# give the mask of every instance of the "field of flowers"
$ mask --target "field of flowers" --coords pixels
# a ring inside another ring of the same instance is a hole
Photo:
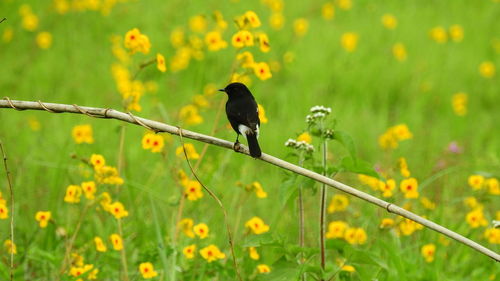
[[[261,127],[259,142],[263,152],[326,175],[420,215],[461,234],[498,253],[500,249],[500,231],[492,222],[500,219],[500,113],[500,73],[500,0],[400,1],[332,0],[295,1],[273,0],[247,1],[74,0],[25,1],[0,0],[0,98],[111,108],[230,141],[236,139],[223,110],[228,96],[216,90],[238,81],[248,85],[258,102]],[[13,202],[2,160],[0,177],[0,280],[226,280],[500,280],[500,267],[493,259],[431,230],[331,188],[257,160],[226,149],[120,122],[80,115],[0,108],[0,142],[9,159],[5,162],[12,175]],[[203,185],[213,191],[227,211],[227,221],[221,208]],[[13,218],[14,240],[10,237]],[[325,229],[321,231],[323,212]]]

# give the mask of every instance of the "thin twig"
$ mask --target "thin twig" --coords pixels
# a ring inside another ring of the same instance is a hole
[[[11,178],[7,163],[7,157],[5,152],[4,149],[2,141],[0,139],[0,148],[2,152],[7,181],[8,182],[10,197],[10,208],[11,212],[10,217],[10,238],[11,242],[10,261],[10,280],[12,281],[13,279],[14,263],[14,236],[14,196]]]
[[[269,163],[276,166],[304,176],[325,184],[387,210],[388,212],[396,214],[416,222],[472,248],[496,261],[500,261],[500,254],[493,251],[457,233],[407,210],[337,181],[270,155],[263,153],[259,160]],[[159,132],[167,132],[174,135],[179,135],[180,131],[177,127],[156,121],[139,117],[133,117],[126,113],[110,109],[90,107],[81,107],[79,108],[90,114],[98,116],[101,118],[111,118],[138,125],[140,125],[134,118]],[[182,130],[183,137],[202,142],[211,144],[228,149],[234,150],[232,142],[186,130]],[[7,98],[0,100],[0,108],[10,108],[20,110],[30,109],[35,110],[45,110],[39,102],[11,100]],[[45,107],[56,112],[64,112],[82,114],[75,106],[67,104],[47,103],[43,103]],[[249,155],[248,148],[240,144],[236,152]]]
[[[4,18],[0,21],[0,23],[1,23],[6,20],[8,19]]]
[[[124,242],[122,248],[120,252],[121,256],[121,262],[123,267],[124,275],[123,274],[124,279],[122,280],[127,281],[129,281],[128,271],[128,267],[126,257],[125,244]],[[121,219],[118,219],[118,229],[120,237],[123,239],[123,232],[122,228]]]
[[[193,168],[190,162],[184,145],[183,134],[182,130],[179,126],[178,129],[179,135],[185,158],[191,171],[193,175],[200,184],[204,189],[218,204],[222,210],[224,215],[224,221],[228,235],[228,240],[232,256],[234,268],[238,278],[241,281],[243,281],[242,277],[241,277],[236,258],[234,250],[233,239],[228,220],[227,212],[219,198],[209,188],[204,185],[198,177]]]
[[[325,241],[325,225],[326,209],[326,205],[327,191],[325,183],[323,183],[321,188],[320,203],[320,251],[321,267],[324,272],[326,264]],[[323,176],[326,176],[327,170],[326,164],[327,160],[327,140],[323,138],[323,151],[322,160],[323,172]],[[321,278],[321,281],[324,281],[324,278]]]

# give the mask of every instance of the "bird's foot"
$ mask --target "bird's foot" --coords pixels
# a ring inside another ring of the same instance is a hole
[[[235,152],[239,152],[240,148],[240,143],[241,142],[237,141],[233,144],[233,149]]]

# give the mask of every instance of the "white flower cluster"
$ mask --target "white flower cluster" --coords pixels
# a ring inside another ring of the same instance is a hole
[[[293,148],[300,150],[303,150],[307,152],[313,152],[314,150],[314,146],[304,141],[297,141],[293,139],[289,139],[285,142],[285,146]]]
[[[314,106],[310,109],[311,113],[312,114],[307,115],[306,118],[306,122],[310,124],[312,124],[316,122],[318,120],[323,119],[331,113],[331,108],[318,105],[319,106]]]

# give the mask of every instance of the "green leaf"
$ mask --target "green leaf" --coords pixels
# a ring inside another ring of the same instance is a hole
[[[335,131],[334,134],[334,140],[336,140],[342,144],[347,150],[352,158],[355,159],[354,161],[356,162],[356,148],[353,140],[351,136],[345,132],[341,131]]]
[[[353,173],[362,174],[378,178],[380,178],[380,176],[376,173],[371,164],[361,159],[355,160],[351,157],[346,157],[342,159],[341,163],[341,167],[342,167],[344,171],[353,172]]]

